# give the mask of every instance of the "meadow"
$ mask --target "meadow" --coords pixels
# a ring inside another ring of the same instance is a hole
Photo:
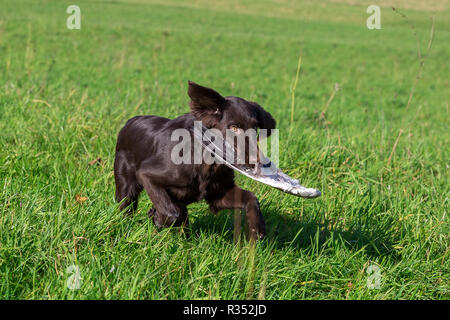
[[[449,112],[450,2],[442,1],[381,1],[381,30],[369,30],[366,25],[368,1],[208,0],[185,1],[118,0],[102,1],[1,0],[0,13],[0,299],[450,299],[449,226]],[[280,134],[280,168],[306,185],[322,190],[322,197],[312,200],[296,198],[237,174],[238,185],[257,194],[266,220],[267,236],[253,248],[246,240],[233,243],[233,211],[210,214],[205,202],[188,206],[193,237],[187,239],[177,229],[157,231],[146,214],[152,202],[142,193],[137,214],[129,218],[120,213],[114,199],[113,161],[117,134],[128,118],[141,114],[155,114],[172,118],[188,111],[187,80],[217,89],[220,93],[255,100],[275,116]],[[66,8],[74,3],[81,8],[81,30],[68,30]],[[80,280],[76,288],[68,285],[75,275]]]

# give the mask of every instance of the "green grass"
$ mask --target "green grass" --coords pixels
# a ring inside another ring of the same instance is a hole
[[[67,30],[65,9],[74,1],[1,1],[0,19],[0,299],[450,299],[449,227],[448,210],[449,197],[448,129],[450,30],[449,11],[424,11],[400,9],[408,19],[383,6],[381,13],[382,30],[368,30],[365,25],[367,4],[349,5],[335,1],[319,5],[312,2],[241,1],[219,2],[197,1],[190,6],[183,1],[75,1],[81,7],[82,30]],[[313,200],[299,199],[240,176],[237,184],[256,193],[260,201],[269,234],[251,250],[248,243],[233,244],[233,212],[210,214],[205,202],[189,206],[193,237],[188,241],[176,230],[157,231],[146,215],[151,202],[142,194],[138,214],[128,219],[118,212],[114,200],[113,163],[116,135],[127,119],[140,113],[173,117],[188,111],[187,79],[215,88],[222,93],[256,100],[275,116],[280,130],[280,167],[305,185],[323,190],[323,197]],[[367,267],[372,264],[379,266],[382,278],[380,289],[367,289]],[[80,290],[69,290],[65,283],[72,274],[65,272],[71,264],[78,265],[82,279]],[[292,89],[301,52],[302,64],[295,92],[294,119],[291,123]],[[418,45],[424,62],[420,79],[414,85],[420,66]],[[427,52],[432,24],[431,16],[435,18],[432,46]],[[101,164],[87,164],[100,156]],[[330,98],[337,82],[339,90]]]

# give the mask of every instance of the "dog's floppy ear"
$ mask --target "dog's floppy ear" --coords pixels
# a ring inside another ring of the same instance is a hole
[[[191,81],[188,81],[188,94],[191,99],[190,104],[191,112],[195,118],[202,121],[204,125],[208,127],[212,127],[221,119],[224,106],[227,100],[214,90],[197,84]]]
[[[256,118],[258,122],[258,127],[261,129],[266,129],[267,131],[267,136],[270,136],[272,132],[271,131],[273,128],[274,130],[276,126],[276,122],[270,113],[263,109],[261,106],[254,102],[251,102],[251,107],[253,112],[256,116]]]

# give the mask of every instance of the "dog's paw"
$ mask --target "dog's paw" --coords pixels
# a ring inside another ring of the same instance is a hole
[[[254,240],[262,240],[265,236],[266,234],[265,227],[264,225],[254,229],[256,228],[253,228],[249,229],[249,239]]]

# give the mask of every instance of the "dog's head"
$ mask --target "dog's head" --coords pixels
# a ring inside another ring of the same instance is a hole
[[[276,123],[270,113],[266,111],[259,105],[255,102],[248,101],[238,97],[230,96],[224,97],[214,90],[197,84],[189,80],[188,94],[191,99],[190,104],[191,112],[198,121],[202,121],[203,125],[209,128],[215,128],[219,130],[223,133],[228,129],[235,131],[245,131],[249,129],[266,129],[269,137],[271,129],[275,129]]]
[[[274,119],[269,112],[265,111],[260,105],[255,102],[248,101],[239,97],[229,96],[224,97],[214,90],[189,81],[188,95],[191,99],[190,104],[191,114],[206,127],[217,129],[226,137],[226,130],[231,130],[237,135],[245,135],[249,129],[259,130],[257,129],[267,129],[265,137],[270,135],[272,129],[275,129],[276,123]],[[253,163],[260,161],[260,153],[256,143],[256,150],[257,158],[253,160],[249,159],[248,150],[245,150],[245,164],[249,161]]]

